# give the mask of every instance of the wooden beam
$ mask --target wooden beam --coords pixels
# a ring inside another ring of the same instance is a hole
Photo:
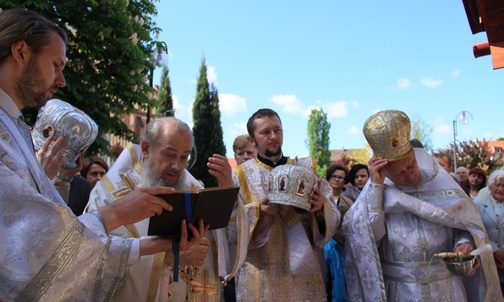
[[[499,69],[504,67],[504,42],[498,42],[490,45],[490,50],[492,59],[493,69]]]

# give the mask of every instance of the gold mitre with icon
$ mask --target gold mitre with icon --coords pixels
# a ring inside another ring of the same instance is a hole
[[[384,110],[376,113],[369,117],[364,124],[363,131],[365,137],[374,153],[374,156],[378,156],[386,159],[389,161],[396,161],[408,156],[413,149],[410,142],[410,137],[411,125],[409,117],[404,112],[396,110]]]
[[[307,168],[293,164],[286,164],[275,167],[271,172],[269,176],[269,203],[291,206],[304,211],[308,212],[311,207],[309,194],[310,195],[316,182],[316,177],[314,173]]]

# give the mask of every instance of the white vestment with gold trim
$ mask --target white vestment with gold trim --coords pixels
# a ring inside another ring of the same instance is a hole
[[[248,225],[244,207],[238,202],[227,228],[209,231],[207,237],[211,243],[211,249],[205,261],[204,266],[180,266],[179,271],[179,282],[173,282],[173,268],[164,264],[164,253],[148,256],[142,256],[139,262],[130,268],[130,273],[125,285],[116,292],[115,301],[221,301],[221,279],[228,280],[232,278],[245,259],[246,251]],[[121,154],[104,178],[97,183],[90,196],[90,209],[98,208],[106,205],[140,185],[142,162],[142,156],[140,145],[129,144]],[[121,226],[110,233],[114,235],[130,238],[147,236],[149,223],[149,218],[133,225]],[[201,184],[185,169],[180,181],[180,189],[188,191],[197,191],[203,188]],[[239,246],[243,244],[245,246],[240,253],[236,253]]]
[[[292,206],[279,205],[280,211],[269,229],[254,233],[258,226],[260,202],[268,196],[268,180],[273,167],[266,165],[256,158],[240,164],[234,171],[234,182],[241,187],[239,198],[246,206],[250,227],[250,242],[246,262],[240,270],[237,280],[237,301],[326,301],[326,294],[323,276],[324,265],[323,250],[325,243],[329,241],[336,231],[339,223],[340,214],[335,205],[326,198],[323,205],[324,221],[320,224],[325,226],[325,230],[321,230],[314,214],[298,214]],[[315,173],[311,158],[301,158],[297,160],[297,165],[304,166]],[[323,188],[324,194],[330,194],[329,188]],[[289,158],[287,164],[293,163]]]
[[[108,301],[124,280],[127,273],[127,263],[132,241],[121,238],[109,238],[99,212],[95,211],[76,217],[62,199],[36,159],[32,145],[24,139],[20,128],[12,113],[18,110],[14,103],[6,93],[0,89],[0,271],[0,300],[25,301]]]

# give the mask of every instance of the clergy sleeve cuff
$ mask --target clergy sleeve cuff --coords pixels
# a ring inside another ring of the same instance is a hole
[[[366,192],[368,203],[368,211],[371,212],[382,212],[383,210],[383,200],[384,190],[385,186],[383,184],[371,183],[368,189],[368,192]]]
[[[131,248],[128,259],[128,264],[126,265],[130,266],[135,264],[139,261],[140,257],[140,239],[133,239],[132,242]]]

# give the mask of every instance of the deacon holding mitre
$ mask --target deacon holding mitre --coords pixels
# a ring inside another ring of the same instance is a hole
[[[246,262],[241,269],[236,281],[237,285],[237,301],[327,301],[323,275],[324,266],[323,251],[324,244],[335,234],[341,216],[335,205],[325,196],[330,194],[330,187],[325,185],[315,174],[315,164],[312,158],[291,159],[282,155],[283,131],[281,122],[277,113],[270,109],[260,109],[251,116],[247,124],[249,139],[256,147],[258,152],[257,157],[243,163],[234,169],[234,184],[240,186],[239,200],[245,204],[250,225],[250,240]]]

